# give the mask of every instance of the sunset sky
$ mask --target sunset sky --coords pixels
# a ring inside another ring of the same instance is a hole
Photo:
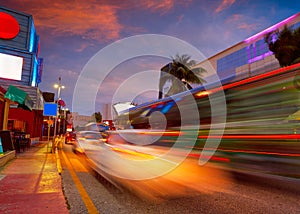
[[[62,1],[56,0],[8,0],[1,2],[2,6],[32,15],[37,32],[40,37],[40,57],[44,57],[44,67],[42,81],[39,86],[41,91],[56,92],[52,85],[58,81],[58,77],[62,77],[62,84],[66,87],[61,92],[61,97],[66,103],[68,108],[72,109],[72,100],[75,85],[84,67],[93,56],[107,46],[117,41],[136,35],[151,34],[168,35],[184,41],[197,48],[205,57],[209,57],[299,12],[300,6],[299,1],[289,0],[282,1],[258,0],[187,0],[183,1],[169,0],[145,0],[141,1],[127,0],[66,0]],[[95,109],[100,110],[101,103],[112,103],[112,96],[123,80],[139,72],[149,70],[158,70],[170,60],[165,58],[145,56],[122,62],[109,73],[101,87],[89,85],[86,89],[98,92],[95,103]],[[139,103],[155,99],[156,93],[154,88],[150,93],[144,92],[134,100]],[[192,53],[179,53],[191,55],[193,59],[199,62],[204,59],[195,58]],[[140,81],[146,84],[147,80],[142,78]],[[140,90],[136,85],[131,86],[136,90]],[[92,113],[88,111],[79,113],[88,114]],[[126,101],[126,97],[124,99],[118,101]]]

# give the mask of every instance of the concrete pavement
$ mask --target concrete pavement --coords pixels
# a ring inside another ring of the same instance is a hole
[[[0,168],[0,213],[36,213],[34,214],[43,213],[69,213],[66,201],[62,189],[62,181],[57,169],[56,155],[51,153],[51,142],[48,146],[48,141],[41,141],[38,143],[33,145],[28,149],[23,152],[16,154],[16,158],[7,163],[6,165]]]

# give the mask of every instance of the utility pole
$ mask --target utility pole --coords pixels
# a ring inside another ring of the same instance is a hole
[[[57,88],[58,89],[57,94],[57,104],[59,104],[58,102],[61,98],[60,99],[61,89],[63,89],[66,87],[62,85],[61,84],[61,77],[59,77],[59,81],[58,84],[54,84],[54,88]],[[57,109],[57,113],[55,118],[54,127],[54,139],[56,135],[57,125],[57,121],[59,114],[59,106]]]

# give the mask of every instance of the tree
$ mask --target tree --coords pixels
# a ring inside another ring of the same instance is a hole
[[[184,54],[182,55],[176,54],[175,57],[172,57],[172,62],[168,64],[161,68],[161,74],[159,86],[159,99],[163,98],[162,90],[167,81],[171,82],[171,86],[166,95],[169,96],[183,91],[192,89],[191,84],[202,84],[206,81],[202,78],[202,74],[207,71],[202,68],[192,68],[192,66],[196,65],[196,61],[191,59],[191,56]]]
[[[94,120],[98,123],[102,122],[102,114],[100,112],[96,112],[91,116],[96,119]]]
[[[277,30],[269,33],[265,36],[264,41],[268,44],[269,50],[273,52],[281,67],[287,66],[293,64],[300,62],[300,27],[294,30],[291,29],[286,26],[283,27],[285,28],[281,31]]]

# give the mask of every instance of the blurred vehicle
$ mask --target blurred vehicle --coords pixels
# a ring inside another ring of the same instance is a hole
[[[273,174],[300,178],[300,149],[299,145],[300,135],[300,107],[299,103],[300,97],[300,63],[248,77],[238,76],[222,80],[222,87],[214,83],[205,86],[201,86],[172,96],[142,104],[120,112],[114,120],[117,130],[122,130],[120,137],[116,136],[121,132],[110,133],[110,138],[117,142],[150,145],[161,146],[172,147],[177,141],[176,147],[181,149],[192,148],[195,155],[202,156],[201,160],[213,162],[234,170]],[[194,125],[200,124],[200,128]],[[124,135],[126,139],[120,139]],[[225,97],[227,103],[223,102]]]
[[[66,133],[65,142],[67,144],[72,144],[76,139],[76,133],[74,132],[68,132]]]
[[[73,144],[72,149],[74,153],[78,152],[81,153],[85,153],[86,150],[97,150],[105,141],[106,143],[106,138],[98,131],[80,131],[76,133],[76,139]]]
[[[104,132],[109,130],[109,125],[108,125],[104,123],[101,123],[91,122],[87,124],[83,127],[83,130],[88,131],[97,131]]]

